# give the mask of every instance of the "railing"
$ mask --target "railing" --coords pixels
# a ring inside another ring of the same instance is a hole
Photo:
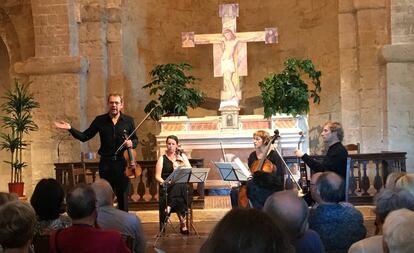
[[[349,182],[348,193],[350,201],[355,204],[372,204],[373,197],[384,187],[387,176],[390,172],[406,171],[406,152],[383,152],[381,153],[359,154],[350,154],[351,160],[349,175]],[[131,179],[130,210],[138,209],[141,210],[158,209],[158,184],[155,179],[155,167],[156,161],[138,161],[142,169],[142,175],[135,179]],[[69,189],[73,185],[66,185],[71,181],[67,179],[71,175],[70,170],[80,166],[84,166],[87,177],[87,182],[94,182],[98,169],[98,162],[88,162],[82,163],[78,162],[76,163],[55,163],[56,177],[63,185],[65,190]],[[193,208],[204,208],[204,186],[201,184],[197,186],[198,196],[193,196]],[[283,157],[291,169],[296,168],[297,158],[292,156]],[[203,159],[189,159],[193,167],[203,167]],[[325,156],[310,156],[318,160],[322,160]]]
[[[350,154],[350,169],[348,173],[348,187],[347,192],[349,197],[349,201],[354,204],[372,204],[374,196],[383,189],[388,175],[393,172],[406,171],[406,152],[382,152],[380,153],[356,154]],[[287,164],[294,172],[297,167],[297,158],[289,155],[288,157],[284,157]],[[322,161],[325,156],[310,156],[315,159]]]
[[[158,184],[155,179],[155,169],[156,161],[137,161],[140,165],[142,169],[142,174],[137,178],[131,179],[130,198],[129,206],[131,210],[153,210],[158,209]],[[94,182],[97,176],[99,162],[75,162],[73,163],[55,163],[56,178],[62,185],[65,191],[66,192],[76,184],[83,180],[70,180],[73,174],[73,170],[77,168],[84,168],[86,173],[86,182],[89,183]],[[193,208],[204,208],[203,192],[198,194],[202,197],[193,197]],[[200,168],[203,167],[203,159],[189,159],[191,166]],[[198,189],[202,187],[197,187]]]

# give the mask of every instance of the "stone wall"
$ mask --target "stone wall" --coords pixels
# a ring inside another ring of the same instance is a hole
[[[339,21],[341,85],[341,103],[342,120],[345,130],[345,143],[355,143],[359,142],[361,145],[361,152],[379,152],[383,150],[387,150],[387,137],[384,135],[386,131],[386,105],[385,100],[386,82],[385,67],[383,62],[379,56],[382,46],[389,43],[389,6],[387,6],[387,1],[361,1],[343,0],[339,2]]]
[[[8,55],[1,54],[1,58],[9,57],[10,67],[10,76],[33,81],[31,88],[41,106],[34,116],[41,130],[29,136],[32,144],[26,154],[30,165],[25,172],[26,191],[29,195],[34,185],[40,178],[54,176],[53,162],[79,160],[80,151],[97,151],[100,142],[97,137],[85,144],[80,144],[65,132],[54,130],[53,121],[60,119],[68,120],[75,128],[85,129],[96,115],[106,111],[106,98],[109,92],[123,93],[125,100],[125,112],[133,116],[137,123],[145,116],[143,109],[151,98],[141,87],[149,80],[149,72],[156,64],[187,62],[195,67],[190,73],[202,79],[198,86],[208,97],[218,99],[223,78],[213,78],[213,52],[211,45],[199,45],[194,48],[181,48],[181,32],[193,31],[197,34],[221,33],[221,20],[218,14],[219,4],[234,1],[223,1],[81,0],[9,0],[0,4],[0,35],[6,46]],[[260,5],[256,1],[240,0],[237,31],[261,31],[268,27],[279,27],[279,44],[248,43],[248,76],[242,79],[243,111],[262,114],[263,110],[259,105],[252,104],[247,101],[261,95],[258,84],[267,74],[282,71],[284,59],[288,57],[309,58],[322,73],[322,92],[320,105],[311,105],[309,121],[311,151],[318,154],[321,149],[320,131],[324,120],[337,120],[344,123],[346,137],[345,142],[361,142],[362,152],[378,152],[382,150],[409,151],[409,166],[414,166],[412,148],[414,118],[412,110],[413,80],[413,35],[411,11],[414,1],[304,0],[261,1]],[[137,132],[144,144],[140,148],[151,149],[156,135],[160,131],[158,123],[147,120]],[[189,117],[216,116],[218,108],[207,107],[189,111]],[[0,191],[7,191],[8,169],[1,167]],[[139,154],[146,159],[154,159],[154,153],[145,150]],[[6,154],[1,151],[0,158]]]
[[[382,52],[386,62],[387,86],[386,100],[387,102],[387,131],[385,134],[388,139],[388,148],[391,150],[400,150],[408,152],[407,168],[410,172],[414,172],[414,151],[413,147],[414,137],[414,100],[413,102],[414,93],[414,18],[412,14],[414,10],[413,1],[391,0],[391,44],[384,47]]]

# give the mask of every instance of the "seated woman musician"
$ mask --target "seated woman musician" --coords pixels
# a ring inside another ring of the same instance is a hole
[[[255,150],[248,156],[248,164],[253,176],[252,180],[247,182],[247,197],[254,208],[261,209],[268,196],[277,191],[280,191],[284,189],[284,180],[283,165],[282,159],[274,149],[274,145],[272,143],[276,137],[275,135],[272,140],[268,132],[262,130],[258,130],[253,135],[253,141]]]
[[[178,138],[173,135],[169,135],[166,140],[167,149],[165,154],[159,157],[155,169],[155,179],[160,183],[159,194],[159,208],[160,230],[164,228],[164,224],[168,215],[172,212],[176,212],[180,221],[180,232],[184,235],[189,233],[186,223],[185,215],[192,198],[192,189],[189,189],[188,183],[178,183],[164,182],[172,172],[179,167],[184,167],[188,168],[191,167],[187,156],[178,149]]]

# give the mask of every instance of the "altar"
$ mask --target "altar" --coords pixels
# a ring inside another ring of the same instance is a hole
[[[240,78],[247,75],[247,44],[261,42],[265,45],[278,44],[278,32],[276,27],[266,27],[262,31],[242,32],[237,32],[237,18],[239,14],[239,4],[220,4],[219,9],[219,15],[222,20],[221,33],[203,34],[198,34],[194,32],[185,32],[181,34],[183,48],[190,49],[198,45],[213,45],[213,72],[215,77],[223,77],[223,87],[220,93],[220,106],[218,110],[221,116],[208,116],[200,118],[188,118],[184,116],[176,117],[164,117],[160,120],[161,132],[156,136],[157,142],[157,151],[158,155],[162,154],[166,148],[166,138],[170,135],[176,135],[179,139],[179,145],[190,158],[197,159],[204,159],[204,166],[211,168],[208,180],[221,179],[213,162],[222,160],[231,161],[237,156],[245,163],[249,155],[254,150],[253,141],[253,133],[259,130],[267,131],[271,136],[277,128],[280,136],[277,141],[277,147],[282,155],[292,155],[294,149],[299,148],[308,150],[308,139],[299,145],[300,135],[308,133],[307,124],[307,118],[303,116],[294,117],[287,115],[277,115],[268,119],[260,115],[240,115],[240,102],[242,98],[242,94]]]

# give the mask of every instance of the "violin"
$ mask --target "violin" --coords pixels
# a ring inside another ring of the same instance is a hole
[[[123,154],[124,159],[127,161],[125,168],[124,174],[128,177],[131,178],[139,177],[141,175],[142,171],[142,170],[141,166],[137,163],[135,158],[137,154],[135,149],[131,148],[132,147],[127,147]],[[125,130],[124,135],[125,140],[128,140],[128,136]]]

